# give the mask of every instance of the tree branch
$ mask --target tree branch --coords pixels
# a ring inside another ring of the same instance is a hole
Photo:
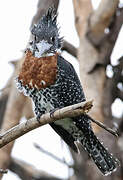
[[[33,119],[27,120],[27,121],[15,126],[12,128],[8,130],[4,133],[0,135],[0,148],[4,146],[10,142],[16,139],[30,131],[46,124],[54,122],[57,120],[58,120],[69,117],[74,117],[79,116],[84,113],[86,113],[90,110],[93,105],[92,106],[92,101],[87,101],[89,102],[82,102],[74,105],[68,106],[66,107],[55,111],[51,117],[51,113],[47,113],[42,115],[38,121],[35,116]],[[112,134],[116,136],[118,136],[117,132],[112,130],[105,125],[97,121],[90,118],[91,122],[92,121]]]
[[[77,48],[68,42],[66,41],[64,41],[62,49],[64,52],[64,50],[71,54],[73,56],[77,58]]]
[[[8,94],[2,94],[0,97],[0,127],[1,127],[3,120],[5,112],[8,99]]]
[[[100,122],[93,119],[90,120],[95,123],[96,123],[96,124],[110,133],[115,136],[118,137],[119,135],[118,131],[114,131],[113,129],[109,128],[104,124]]]
[[[44,171],[36,169],[35,167],[29,164],[28,163],[15,158],[11,158],[10,164],[9,167],[10,170],[15,173],[23,180],[62,180],[58,178],[53,176],[50,174]]]
[[[58,157],[51,153],[52,152],[47,151],[40,146],[38,144],[34,143],[34,146],[41,152],[47,155],[57,161],[69,167],[69,168],[73,168],[73,165],[69,165],[65,160]]]
[[[10,142],[25,134],[30,131],[34,129],[49,123],[51,123],[57,120],[62,119],[68,117],[73,117],[78,116],[84,113],[86,113],[91,109],[92,105],[92,101],[87,101],[89,102],[82,102],[74,105],[68,106],[66,107],[55,111],[52,117],[50,113],[43,114],[39,120],[36,119],[36,117],[32,118],[33,119],[27,120],[27,121],[15,126],[12,128],[8,130],[4,133],[0,135],[0,148],[4,146]]]

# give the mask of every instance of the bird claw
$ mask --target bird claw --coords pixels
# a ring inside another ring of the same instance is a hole
[[[41,117],[37,116],[36,119],[39,124],[40,124],[40,118]]]
[[[41,116],[45,113],[40,114],[40,112],[36,117],[37,122],[40,124],[40,120]]]
[[[56,108],[50,111],[50,118],[54,118],[54,112],[60,108]]]

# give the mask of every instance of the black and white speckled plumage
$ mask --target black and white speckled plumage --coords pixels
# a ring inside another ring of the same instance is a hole
[[[17,83],[18,89],[28,96],[32,99],[35,105],[35,113],[37,117],[39,117],[43,114],[52,110],[56,108],[61,108],[77,103],[84,101],[85,101],[85,97],[80,82],[76,73],[72,65],[65,60],[60,56],[58,56],[58,73],[57,80],[55,84],[48,87],[39,91],[39,90],[35,88],[31,89],[27,86],[23,87],[21,81],[17,80]],[[93,132],[91,126],[89,116],[85,115],[82,115],[82,116],[60,120],[50,124],[51,126],[64,140],[73,150],[77,152],[78,150],[75,144],[75,141],[80,141],[85,149],[93,159],[98,167],[102,172],[102,173],[106,175],[110,173],[116,169],[117,163],[117,159],[113,158],[111,154],[109,154],[96,137]]]
[[[16,82],[18,89],[33,100],[35,107],[35,113],[38,119],[42,114],[52,111],[57,108],[62,108],[74,104],[85,101],[85,96],[79,79],[72,65],[68,62],[62,57],[58,56],[57,64],[58,68],[58,73],[56,82],[52,85],[44,89],[38,89],[34,88],[32,89],[27,86],[23,86],[21,81],[17,78]],[[80,141],[84,148],[92,158],[97,166],[104,175],[107,175],[116,170],[116,168],[118,165],[118,160],[111,155],[102,145],[94,134],[92,130],[89,116],[87,114],[78,117],[62,119],[50,124],[51,126],[63,139],[74,151],[79,152],[76,146],[75,141]],[[48,21],[51,26],[53,23],[49,21],[54,19],[55,25],[55,29],[56,25],[55,15],[47,15],[48,17],[43,16],[43,17],[39,22],[37,26],[33,28],[32,32],[36,35],[36,32],[39,35],[38,42],[43,38],[48,42],[50,38],[47,38],[47,33],[45,33],[45,37],[43,37],[40,27],[44,25],[43,18],[47,23],[44,24],[47,25],[47,31],[51,30],[48,28]],[[59,37],[57,37],[54,42],[56,45],[52,44],[52,48],[56,53],[56,48],[61,48],[57,46],[56,40],[58,42]],[[54,36],[55,31],[57,36],[58,36],[57,31],[55,30],[52,35]],[[55,12],[50,10],[50,13]],[[37,29],[36,31],[36,27],[38,27]],[[35,42],[34,43],[35,46]]]

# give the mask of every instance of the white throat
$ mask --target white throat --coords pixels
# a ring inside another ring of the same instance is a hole
[[[46,52],[51,48],[52,44],[50,44],[44,40],[41,41],[35,44],[37,49],[36,51],[35,49],[35,55],[34,53],[35,57],[40,58],[40,57],[51,56],[55,54],[51,53]],[[31,44],[30,49],[33,53],[33,47],[32,46],[34,45],[32,45]]]

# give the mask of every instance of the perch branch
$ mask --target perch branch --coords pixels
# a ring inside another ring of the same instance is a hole
[[[43,114],[39,120],[36,119],[36,117],[33,118],[13,127],[2,134],[0,136],[0,148],[4,146],[10,142],[16,139],[30,131],[46,124],[51,123],[57,120],[69,117],[73,117],[78,116],[84,113],[86,113],[91,109],[92,105],[92,101],[87,101],[89,102],[82,102],[74,105],[68,106],[64,108],[57,110],[54,112],[52,118],[50,113]],[[118,134],[114,131],[114,133],[112,133],[113,129],[111,132],[111,130],[109,131],[110,128],[106,128],[106,126],[104,125],[106,130],[114,135]],[[96,124],[100,125],[100,122],[99,122]],[[96,121],[94,122],[96,123]],[[101,126],[102,128],[102,125]]]
[[[91,109],[92,105],[92,101],[88,101],[90,102],[83,102],[70,106],[60,109],[55,111],[52,117],[50,113],[43,114],[39,120],[37,121],[36,117],[33,118],[13,127],[2,134],[0,136],[0,148],[4,146],[10,142],[14,140],[28,132],[34,129],[44,125],[48,123],[51,123],[59,119],[65,118],[68,117],[73,117],[78,116],[84,113],[86,113]]]

